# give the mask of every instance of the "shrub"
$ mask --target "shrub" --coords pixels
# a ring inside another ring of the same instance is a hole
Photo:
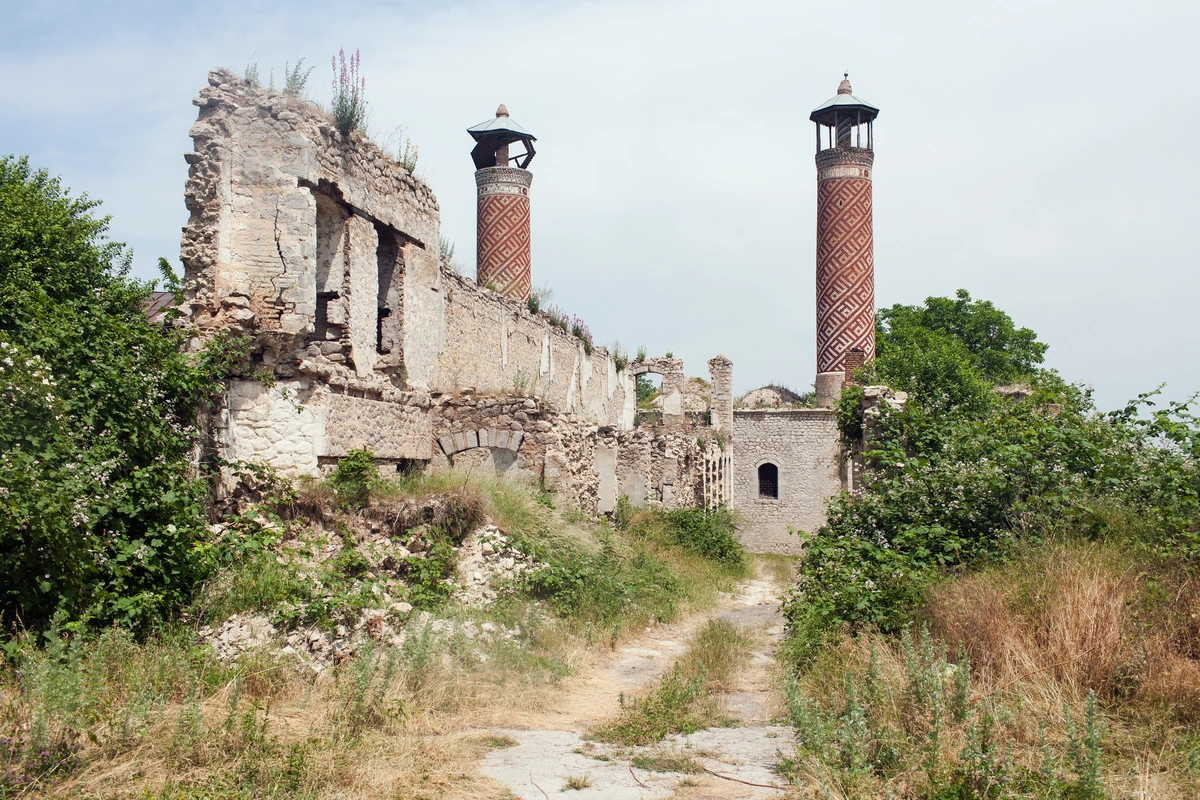
[[[930,585],[951,569],[977,565],[1005,555],[1015,542],[1037,536],[1065,520],[1089,518],[1098,498],[1113,499],[1153,522],[1154,533],[1144,546],[1160,554],[1199,552],[1200,426],[1185,402],[1140,417],[1139,409],[1153,405],[1153,395],[1143,395],[1120,412],[1098,415],[1087,392],[1066,384],[1050,370],[1026,375],[1032,395],[1020,401],[1002,400],[991,391],[992,381],[1013,378],[1036,365],[1045,349],[1030,330],[1016,329],[1005,314],[960,292],[958,302],[929,299],[926,309],[895,308],[880,315],[889,323],[874,375],[913,392],[903,411],[884,409],[862,447],[870,468],[857,495],[833,498],[825,527],[805,540],[805,554],[795,591],[785,605],[797,657],[811,657],[821,635],[847,622],[853,631],[872,626],[891,632],[902,628]],[[857,439],[861,425],[860,391],[846,391],[836,414],[844,439]]]
[[[128,278],[129,254],[122,245],[105,239],[108,220],[91,214],[98,202],[72,197],[44,171],[32,171],[26,159],[0,158],[0,413],[0,575],[0,620],[40,629],[60,610],[69,618],[147,625],[183,602],[212,566],[207,546],[207,486],[193,474],[191,460],[198,437],[197,416],[243,351],[240,340],[218,338],[193,357],[182,354],[183,332],[148,321],[142,308],[153,286]]]
[[[331,103],[331,112],[339,131],[345,136],[354,131],[362,133],[365,129],[367,114],[364,96],[365,88],[365,79],[359,75],[360,54],[357,50],[347,62],[343,48],[339,50],[338,55],[330,59],[334,74],[333,83],[333,97]]]
[[[737,537],[733,512],[725,508],[712,510],[698,509],[677,509],[664,513],[673,542],[688,551],[730,567],[743,568],[746,561],[745,552]]]
[[[371,491],[381,480],[378,470],[374,463],[374,455],[370,450],[356,449],[348,452],[347,456],[340,459],[336,468],[329,478],[328,483],[335,491],[338,501],[344,506],[362,506],[369,500]]]

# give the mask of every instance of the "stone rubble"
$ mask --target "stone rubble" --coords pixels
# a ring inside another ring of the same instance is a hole
[[[503,533],[499,527],[489,524],[471,533],[459,549],[457,566],[460,588],[454,597],[465,606],[477,608],[488,604],[496,599],[504,581],[517,578],[524,574],[548,566],[535,560],[515,547],[511,538]]]

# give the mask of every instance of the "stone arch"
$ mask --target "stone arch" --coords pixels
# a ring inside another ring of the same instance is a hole
[[[525,433],[518,431],[499,430],[495,428],[480,428],[466,430],[442,436],[438,441],[440,449],[447,457],[459,452],[480,447],[509,450],[514,452],[518,452],[523,441]]]

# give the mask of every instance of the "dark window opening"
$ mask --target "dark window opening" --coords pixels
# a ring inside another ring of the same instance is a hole
[[[759,496],[763,498],[778,499],[778,468],[775,464],[766,463],[758,466],[758,478]]]
[[[399,351],[401,321],[398,314],[392,313],[399,310],[401,304],[402,254],[396,232],[388,226],[376,222],[375,226],[378,242],[376,255],[377,265],[377,354],[384,355]]]

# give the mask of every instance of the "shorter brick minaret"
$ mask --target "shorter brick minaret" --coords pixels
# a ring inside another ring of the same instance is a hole
[[[818,405],[829,406],[835,402],[846,379],[853,378],[852,370],[875,357],[872,179],[874,154],[873,123],[880,110],[853,95],[847,74],[834,97],[811,112],[810,120],[816,123],[817,211],[816,297],[817,345],[816,393]]]
[[[482,286],[490,286],[506,297],[521,300],[528,299],[531,287],[530,222],[529,192],[532,176],[527,167],[535,153],[533,145],[535,137],[511,119],[505,106],[499,105],[495,118],[466,129],[477,143],[472,151],[478,195],[477,240],[477,283]],[[524,145],[526,152],[510,157],[509,145],[519,141]]]

